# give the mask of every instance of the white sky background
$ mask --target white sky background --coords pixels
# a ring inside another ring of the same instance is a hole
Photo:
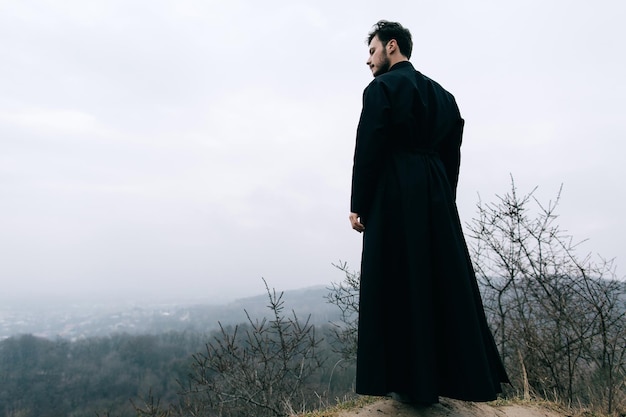
[[[351,165],[362,90],[370,82],[365,37],[377,19],[398,20],[411,30],[414,38],[413,65],[454,93],[466,122],[458,200],[462,221],[471,221],[479,195],[486,202],[509,190],[511,173],[522,194],[539,185],[538,196],[547,202],[564,183],[559,223],[578,240],[589,239],[581,249],[615,259],[621,277],[626,259],[626,198],[623,192],[625,143],[626,5],[623,1],[536,0],[511,2],[434,0],[417,2],[351,1],[63,0],[0,0],[0,278],[4,297],[68,296],[73,297],[188,297],[228,299],[263,292],[261,277],[280,290],[341,281],[342,275],[330,265],[340,259],[358,269],[362,237],[350,229],[348,219]]]

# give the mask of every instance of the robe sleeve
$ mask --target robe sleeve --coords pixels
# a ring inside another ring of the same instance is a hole
[[[464,120],[459,116],[459,119],[448,135],[448,137],[444,140],[442,148],[440,150],[440,157],[444,165],[446,173],[451,189],[453,197],[456,199],[456,192],[458,181],[460,165],[460,149],[462,138],[464,124]]]
[[[366,217],[371,207],[380,170],[385,143],[390,121],[390,111],[391,107],[386,89],[383,83],[375,79],[365,90],[363,94],[363,106],[357,131],[352,178],[351,211],[360,215],[362,219]]]

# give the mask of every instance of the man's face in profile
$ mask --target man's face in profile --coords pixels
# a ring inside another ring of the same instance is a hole
[[[389,70],[390,66],[390,62],[385,47],[376,35],[371,41],[369,45],[369,59],[367,60],[367,64],[370,68],[372,72],[375,77],[379,75],[383,74]]]

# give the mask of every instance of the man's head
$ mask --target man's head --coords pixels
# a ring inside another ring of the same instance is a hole
[[[410,59],[413,44],[410,32],[399,23],[382,20],[377,23],[369,34],[367,41],[369,46],[369,58],[366,62],[375,77],[388,71],[391,66],[398,62]]]

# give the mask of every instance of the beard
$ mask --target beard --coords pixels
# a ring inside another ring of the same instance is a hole
[[[381,75],[387,72],[390,68],[390,61],[386,52],[384,50],[379,64],[377,70],[373,73],[374,77]]]

